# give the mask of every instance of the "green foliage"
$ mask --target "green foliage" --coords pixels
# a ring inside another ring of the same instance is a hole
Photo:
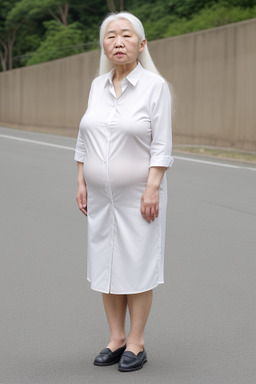
[[[13,51],[14,56],[13,61],[14,67],[35,63],[41,60],[45,61],[45,58],[49,56],[51,60],[92,49],[97,47],[98,31],[98,25],[107,12],[107,6],[105,0],[72,0],[68,1],[64,0],[13,0],[13,4],[5,15],[5,19],[6,23],[11,24],[15,23],[20,25]],[[60,10],[64,11],[66,2],[69,5],[66,19],[68,28],[72,24],[75,24],[62,33],[47,24],[47,21],[57,20],[60,25],[64,25],[62,16]],[[43,53],[48,42],[51,46],[48,53]],[[56,32],[56,38],[52,37]],[[68,33],[72,34],[68,39]],[[70,46],[75,44],[75,48]],[[77,44],[80,44],[78,48]]]
[[[29,6],[31,2],[31,0],[23,0],[21,1],[17,1],[15,5],[13,7],[8,13],[6,19],[6,24],[9,25],[16,22],[20,22],[26,19],[29,10]]]
[[[256,0],[228,0],[225,2],[232,6],[238,6],[243,8],[252,7],[256,6]]]
[[[206,7],[210,7],[220,0],[164,0],[150,0],[146,2],[131,0],[126,3],[131,4],[131,12],[133,11],[138,17],[144,21],[154,21],[158,18],[161,18],[165,16],[170,16],[175,19],[180,18],[189,18],[193,14],[197,12]]]
[[[12,69],[12,57],[13,47],[16,37],[17,31],[19,27],[19,24],[14,22],[12,23],[7,23],[8,14],[19,0],[8,0],[10,1],[4,0],[0,7],[0,68],[3,70]]]
[[[79,23],[73,23],[67,26],[63,26],[56,22],[57,21],[52,20],[44,23],[46,30],[46,35],[45,40],[41,42],[40,46],[30,59],[27,61],[26,65],[30,65],[55,59],[61,58],[63,57],[80,53],[84,51],[83,44],[83,34],[80,28]]]
[[[0,40],[2,40],[6,37],[5,36],[12,27],[12,24],[8,24],[7,21],[8,16],[11,11],[15,5],[19,0],[12,0],[8,1],[4,0],[6,1],[2,1],[2,4],[0,4]]]
[[[220,26],[227,24],[236,22],[256,17],[256,6],[253,8],[246,8],[242,9],[239,7],[229,7],[223,4],[213,6],[211,9],[202,9],[199,13],[194,15],[190,20],[183,19],[170,24],[166,31],[161,37],[166,37],[178,35]]]
[[[14,21],[17,21],[24,20],[22,21],[42,19],[49,14],[49,10],[57,11],[58,5],[62,5],[67,1],[63,0],[19,0],[10,12],[7,18],[7,22],[10,23]]]
[[[106,0],[2,0],[0,10],[0,65],[5,69],[42,62],[55,59],[89,50],[97,47],[99,25],[109,11]],[[140,18],[145,27],[147,39],[152,40],[214,27],[256,17],[256,0],[140,0],[124,0],[125,9]],[[121,0],[114,0],[117,7]],[[13,62],[8,58],[13,55]]]
[[[238,0],[220,1],[208,0],[210,1],[186,0],[182,1],[178,0],[168,0],[164,3],[159,1],[155,8],[153,0],[151,3],[147,2],[137,9],[133,9],[133,13],[142,20],[145,28],[147,39],[151,40],[178,35],[215,27],[256,17],[256,5],[253,7],[244,7],[245,3],[256,4],[256,0]],[[232,4],[238,4],[236,7]],[[152,10],[154,5],[154,13]],[[135,5],[136,0],[133,0]]]
[[[50,9],[51,10],[56,11],[58,8],[58,6],[63,6],[66,2],[66,0],[30,0],[31,4],[31,8],[29,11],[29,13],[30,17],[35,18],[41,18],[43,14],[48,14]],[[25,0],[27,1],[29,0]]]

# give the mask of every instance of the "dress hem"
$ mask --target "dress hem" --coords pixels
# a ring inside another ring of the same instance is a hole
[[[164,284],[164,281],[159,281],[157,284],[150,288],[142,290],[135,292],[110,292],[105,290],[101,290],[96,288],[94,288],[91,286],[90,288],[95,291],[107,294],[123,295],[136,294],[137,294],[149,291],[157,287],[158,285],[163,284]],[[87,281],[91,283],[91,282],[87,277]]]

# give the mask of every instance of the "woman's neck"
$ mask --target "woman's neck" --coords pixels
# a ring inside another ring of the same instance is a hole
[[[123,65],[115,65],[115,72],[113,77],[113,81],[114,80],[118,82],[121,82],[129,73],[133,71],[137,65],[137,62],[135,62],[135,63]]]

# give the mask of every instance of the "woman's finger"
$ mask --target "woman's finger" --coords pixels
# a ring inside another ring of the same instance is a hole
[[[145,211],[145,207],[143,201],[141,201],[141,209],[140,210],[143,217],[144,219]]]
[[[87,216],[87,201],[86,194],[78,193],[77,196],[76,201],[77,199],[78,206],[80,211]]]
[[[148,223],[150,223],[151,219],[151,211],[149,207],[146,207],[145,210],[145,217]]]
[[[153,206],[151,209],[151,213],[150,217],[152,221],[154,221],[156,216],[155,209]]]
[[[81,207],[80,211],[87,216],[87,206],[86,206],[82,208]]]
[[[78,206],[80,207],[79,208],[81,212],[87,216],[87,206],[83,204],[82,204]]]

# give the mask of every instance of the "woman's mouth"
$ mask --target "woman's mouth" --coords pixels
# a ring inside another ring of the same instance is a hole
[[[117,52],[113,55],[118,56],[123,56],[126,54],[123,52],[119,52],[121,51]]]

